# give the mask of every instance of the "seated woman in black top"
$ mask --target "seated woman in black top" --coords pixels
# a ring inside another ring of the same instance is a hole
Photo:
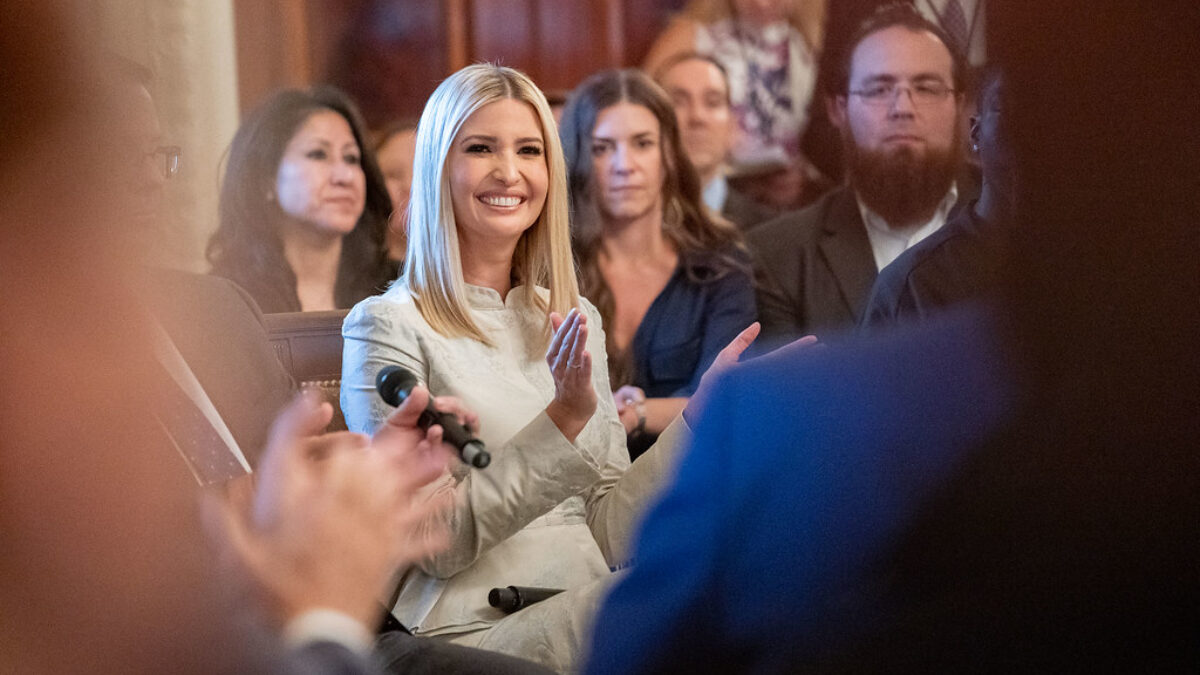
[[[265,313],[344,309],[379,291],[395,275],[385,256],[384,239],[391,205],[384,179],[374,159],[357,110],[343,94],[327,87],[309,91],[285,90],[273,96],[241,125],[231,144],[220,196],[220,225],[208,243],[207,256],[215,274],[230,279],[249,291]]]
[[[565,110],[560,131],[567,160],[572,207],[572,236],[581,276],[581,290],[599,309],[606,332],[610,375],[620,416],[630,435],[630,452],[635,457],[683,408],[716,353],[757,318],[752,281],[737,229],[702,208],[700,181],[682,149],[677,122],[665,92],[639,70],[611,70],[590,77],[572,95]]]

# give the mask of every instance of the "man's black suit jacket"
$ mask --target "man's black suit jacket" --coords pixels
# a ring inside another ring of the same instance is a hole
[[[997,224],[985,221],[976,215],[972,203],[959,210],[958,214],[937,231],[902,254],[879,273],[859,326],[861,333],[871,334],[890,329],[903,323],[921,321],[954,305],[982,298],[994,292],[1000,283],[1005,230]]]
[[[808,207],[779,217],[752,229],[747,235],[747,243],[753,255],[758,286],[757,303],[765,343],[809,334],[821,336],[856,326],[877,274],[873,253],[853,190],[842,187],[830,192]]]
[[[734,188],[730,187],[727,193],[726,198],[721,210],[721,215],[734,224],[744,232],[768,220],[777,213],[769,207],[759,203]]]
[[[778,217],[750,230],[746,236],[748,246],[754,258],[759,318],[763,328],[763,346],[809,334],[825,339],[854,328],[862,317],[878,274],[872,249],[853,188],[842,186],[829,192],[807,207]],[[960,209],[978,196],[981,183],[978,171],[968,165],[956,177],[958,199],[946,218],[954,218]]]
[[[155,270],[144,300],[185,360],[249,461],[253,466],[264,448],[272,421],[295,393],[294,381],[279,361],[268,339],[257,304],[244,290],[225,278],[166,270]]]

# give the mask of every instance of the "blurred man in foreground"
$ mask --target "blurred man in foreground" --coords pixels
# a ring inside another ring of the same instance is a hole
[[[1005,122],[1011,123],[1018,184],[1012,251],[998,300],[851,347],[763,359],[734,370],[715,387],[674,485],[646,520],[632,572],[612,593],[597,622],[589,673],[710,672],[1195,672],[1200,666],[1200,545],[1195,514],[1200,513],[1200,359],[1200,291],[1197,127],[1200,79],[1191,55],[1200,16],[1188,0],[1138,5],[1117,1],[1068,3],[1016,0],[991,6],[989,45],[1011,84]],[[1145,92],[1103,106],[1113,92]],[[1066,4],[1074,21],[1054,23]]]
[[[129,110],[114,99],[112,74],[92,67],[103,62],[71,3],[8,4],[0,15],[0,54],[8,65],[0,79],[9,95],[0,110],[4,128],[0,182],[5,223],[0,230],[0,273],[6,296],[0,327],[3,334],[0,499],[0,528],[7,552],[0,562],[0,670],[7,672],[370,672],[373,668],[361,646],[372,637],[378,598],[395,568],[438,547],[438,533],[415,528],[413,518],[427,515],[408,501],[422,482],[441,470],[446,460],[436,428],[424,433],[412,425],[428,394],[420,391],[373,440],[351,434],[309,437],[329,420],[330,409],[299,400],[279,420],[252,495],[248,486],[211,491],[206,512],[231,566],[219,568],[199,526],[196,485],[153,412],[163,397],[163,366],[152,347],[155,326],[142,310],[136,289],[145,277],[126,257],[145,232],[127,226],[140,203],[121,185],[129,158],[143,155],[112,133]],[[247,603],[246,581],[268,601]]]

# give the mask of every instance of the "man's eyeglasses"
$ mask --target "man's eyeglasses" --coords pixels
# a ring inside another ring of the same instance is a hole
[[[151,155],[156,166],[162,173],[164,179],[169,179],[178,174],[180,168],[181,150],[179,146],[159,146],[152,151]]]
[[[917,106],[931,106],[945,101],[948,96],[955,93],[955,89],[940,82],[932,81],[917,83],[911,86],[904,86],[891,83],[879,83],[857,90],[852,90],[847,93],[859,97],[865,104],[878,107],[891,106],[902,91],[907,91],[913,104]]]

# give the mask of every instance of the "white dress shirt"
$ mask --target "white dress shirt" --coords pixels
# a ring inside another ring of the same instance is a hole
[[[952,184],[950,189],[938,206],[931,219],[926,222],[903,228],[893,228],[879,215],[873,211],[856,195],[857,201],[872,249],[877,270],[881,270],[908,249],[939,229],[945,224],[948,215],[958,199],[957,185]]]
[[[715,213],[720,214],[723,209],[729,193],[729,187],[727,179],[723,171],[719,171],[714,178],[704,185],[702,193],[702,201],[709,209]]]

